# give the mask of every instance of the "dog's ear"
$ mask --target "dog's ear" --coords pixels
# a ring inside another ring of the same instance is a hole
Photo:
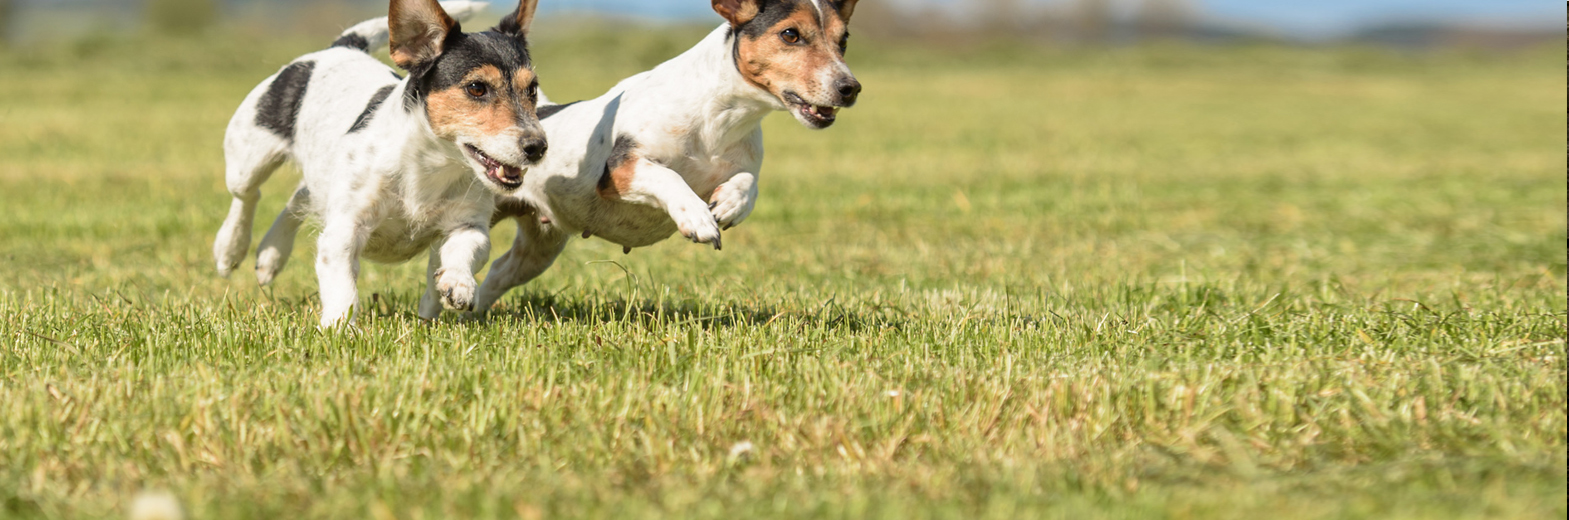
[[[406,70],[410,70],[439,56],[443,49],[443,44],[450,35],[459,30],[459,23],[449,16],[435,0],[390,0],[389,20],[391,57],[398,66]]]
[[[761,0],[711,0],[713,10],[728,21],[732,27],[739,27],[755,18],[761,11]]]
[[[496,28],[497,32],[517,37],[521,37],[528,31],[538,5],[538,0],[521,0],[516,10],[512,13],[504,17]]]
[[[837,9],[843,21],[847,23],[849,22],[856,6],[858,0],[839,0]]]

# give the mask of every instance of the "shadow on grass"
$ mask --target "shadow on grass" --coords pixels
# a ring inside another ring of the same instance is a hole
[[[782,309],[772,306],[757,306],[734,302],[722,303],[706,303],[692,300],[657,302],[645,299],[629,302],[623,298],[602,298],[588,297],[571,299],[559,298],[555,295],[529,292],[504,300],[484,317],[483,321],[492,323],[507,322],[530,324],[542,321],[573,322],[625,323],[645,327],[696,324],[706,329],[755,327],[786,324],[798,327],[854,332],[876,329],[898,329],[903,327],[905,317],[894,309],[882,308],[861,311],[847,308],[831,299],[813,309]]]

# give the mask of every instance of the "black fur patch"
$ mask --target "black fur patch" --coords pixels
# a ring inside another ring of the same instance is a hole
[[[552,116],[568,107],[581,102],[579,101],[575,101],[570,103],[555,105],[544,106],[537,109],[538,119],[543,120]]]
[[[734,33],[738,33],[754,39],[762,36],[799,9],[810,8],[800,0],[775,0],[762,3],[760,12],[751,20],[741,26],[732,29]]]
[[[358,117],[347,133],[354,133],[367,127],[370,121],[381,104],[388,98],[396,85],[387,85],[378,90],[369,101],[366,107]]]
[[[305,61],[292,63],[279,72],[257,105],[256,124],[271,131],[284,139],[293,140],[297,121],[301,105],[314,69],[314,62]]]
[[[611,172],[618,168],[627,162],[635,159],[635,151],[638,146],[636,139],[624,134],[617,136],[611,154],[607,160],[605,171],[598,183],[598,188],[602,193],[611,187]]]
[[[613,169],[634,158],[634,153],[638,145],[637,140],[625,134],[617,136],[617,137],[610,156],[607,162],[607,166]]]
[[[342,47],[355,49],[368,52],[369,48],[369,42],[363,36],[356,34],[345,34],[333,42],[332,47]]]
[[[443,53],[429,62],[416,65],[409,73],[416,78],[406,90],[405,107],[411,110],[420,104],[427,93],[455,87],[474,69],[484,65],[493,65],[502,72],[504,82],[510,84],[514,70],[531,67],[531,60],[524,37],[505,34],[493,31],[478,33],[464,33],[453,31],[443,44]]]

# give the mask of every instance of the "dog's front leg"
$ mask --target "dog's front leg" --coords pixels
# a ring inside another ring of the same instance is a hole
[[[477,287],[474,274],[489,259],[490,249],[488,226],[470,223],[452,229],[438,247],[433,249],[428,268],[428,279],[427,290],[419,305],[420,318],[429,320],[438,318],[443,309],[472,311]]]
[[[685,180],[679,173],[642,158],[638,158],[633,162],[611,170],[608,186],[601,186],[601,195],[616,200],[661,208],[672,218],[681,234],[693,242],[712,244],[716,250],[721,248],[721,230],[708,206],[687,184]]]
[[[354,217],[341,217],[327,222],[319,237],[316,268],[322,305],[321,327],[325,328],[351,322],[357,302],[357,278],[360,267],[360,254],[368,234],[368,229],[358,225]]]
[[[742,172],[735,175],[715,189],[710,198],[710,211],[722,229],[727,230],[745,220],[753,210],[758,196],[757,177],[752,173]]]

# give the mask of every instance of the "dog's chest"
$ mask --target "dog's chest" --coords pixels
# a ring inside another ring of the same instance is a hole
[[[665,210],[645,205],[608,200],[595,194],[571,205],[579,209],[577,217],[587,231],[611,242],[632,247],[648,246],[666,239],[679,230]],[[689,189],[706,201],[718,186],[740,172],[755,170],[755,165],[742,163],[755,161],[749,150],[729,150],[721,154],[695,153],[688,148],[661,153],[658,148],[651,148],[648,159],[680,174]]]
[[[706,200],[716,187],[728,180],[737,173],[745,171],[756,172],[760,162],[760,136],[755,139],[745,139],[722,146],[712,146],[690,138],[655,143],[643,151],[650,160],[680,174],[690,189]]]
[[[425,251],[441,237],[441,228],[430,225],[420,225],[403,218],[390,218],[383,221],[372,231],[365,244],[362,254],[368,259],[382,263],[399,263],[409,260]]]
[[[482,220],[475,215],[489,216],[490,207],[480,208],[475,202],[464,197],[443,197],[435,200],[421,200],[417,203],[413,200],[405,199],[391,215],[384,215],[367,239],[363,253],[370,260],[386,263],[396,263],[406,261],[426,251],[435,243],[442,239],[450,223]]]

